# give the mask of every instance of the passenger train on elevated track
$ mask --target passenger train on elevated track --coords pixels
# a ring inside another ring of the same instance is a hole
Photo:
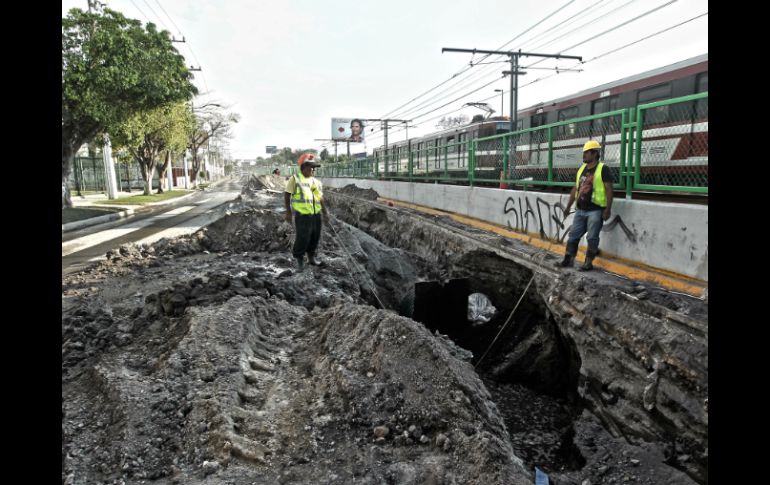
[[[708,98],[644,108],[641,113],[630,108],[708,91],[708,53],[687,60],[632,76],[520,110],[516,132],[509,136],[510,122],[502,116],[390,144],[386,151],[384,145],[374,150],[377,174],[381,177],[401,178],[409,176],[409,155],[412,159],[412,177],[451,179],[468,178],[470,141],[475,141],[474,178],[480,182],[504,179],[547,181],[549,146],[552,153],[551,182],[573,182],[575,174],[582,161],[582,146],[589,138],[599,141],[603,148],[601,158],[614,173],[617,182],[620,168],[621,137],[637,136],[627,129],[633,120],[622,118],[641,114],[641,142],[631,146],[641,153],[640,168],[641,183],[649,184],[707,187],[708,151]]]

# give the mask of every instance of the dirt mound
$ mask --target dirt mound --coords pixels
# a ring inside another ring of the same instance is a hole
[[[372,189],[364,189],[360,188],[353,184],[349,184],[337,190],[340,193],[346,195],[360,198],[368,200],[375,200],[380,196],[377,192]]]
[[[248,180],[244,185],[242,189],[242,193],[246,193],[254,191],[262,190],[283,191],[286,185],[286,177],[271,174],[257,176],[253,175],[249,176]]]
[[[502,421],[469,363],[456,357],[464,354],[445,339],[436,339],[417,323],[371,307],[345,305],[309,312],[278,297],[236,296],[219,305],[186,308],[182,314],[158,314],[152,300],[136,319],[126,312],[93,323],[121,329],[100,335],[107,349],[76,372],[68,366],[64,385],[65,483],[136,483],[143,479],[164,479],[159,483],[530,483],[507,442]],[[119,332],[131,335],[123,344],[116,339]],[[68,319],[68,328],[84,327]],[[102,315],[93,308],[91,316]]]

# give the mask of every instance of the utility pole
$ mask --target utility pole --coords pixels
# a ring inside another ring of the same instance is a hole
[[[503,74],[511,74],[511,82],[510,91],[511,95],[510,106],[511,113],[510,132],[513,133],[516,128],[518,119],[517,108],[517,104],[518,76],[527,73],[519,71],[519,57],[533,57],[565,59],[575,59],[582,62],[582,57],[557,54],[551,54],[529,53],[519,51],[502,51],[471,49],[449,48],[442,48],[442,52],[460,52],[471,53],[505,55],[509,56],[512,70],[503,72]],[[515,143],[513,137],[510,144],[511,152],[509,166],[513,164],[515,152]]]
[[[104,137],[104,144],[102,153],[103,157],[103,162],[106,190],[108,199],[112,200],[117,198],[117,185],[115,175],[115,170],[112,155],[111,144],[109,135],[105,134]]]
[[[167,173],[166,171],[167,179],[167,189],[169,192],[173,190],[173,177],[172,173],[173,169],[173,157],[169,157],[169,165],[167,168]]]

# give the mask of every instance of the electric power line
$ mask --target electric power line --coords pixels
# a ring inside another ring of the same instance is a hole
[[[177,26],[173,20],[168,14],[158,0],[155,0],[156,3],[160,8],[172,24],[173,26],[177,28],[177,32],[181,37],[182,33],[178,26]]]
[[[168,31],[172,30],[168,28],[168,27],[162,19],[154,10],[151,5],[146,1],[148,0],[143,0],[144,2],[150,10],[158,19],[163,27]]]

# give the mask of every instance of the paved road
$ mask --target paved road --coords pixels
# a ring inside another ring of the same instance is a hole
[[[166,206],[149,214],[124,221],[106,224],[67,234],[62,239],[62,275],[78,271],[105,257],[106,252],[127,243],[151,243],[166,237],[174,237],[192,233],[221,216],[221,212],[216,209],[237,197],[240,193],[240,184],[236,181],[228,181],[184,199],[177,204]]]

